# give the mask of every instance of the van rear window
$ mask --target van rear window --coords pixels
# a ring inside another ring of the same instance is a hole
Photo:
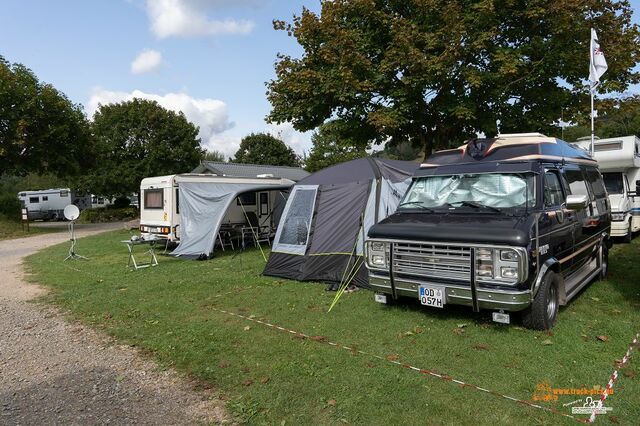
[[[144,191],[144,209],[163,209],[163,189],[148,189]]]

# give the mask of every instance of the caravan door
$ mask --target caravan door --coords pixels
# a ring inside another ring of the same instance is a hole
[[[266,218],[270,213],[270,201],[269,203],[270,197],[269,192],[265,191],[258,193],[258,203],[257,214],[260,219]]]

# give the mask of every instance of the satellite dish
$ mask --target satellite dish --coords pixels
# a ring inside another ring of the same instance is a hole
[[[76,220],[79,216],[80,212],[77,206],[70,204],[71,205],[67,205],[64,209],[64,216],[67,220],[72,221]]]

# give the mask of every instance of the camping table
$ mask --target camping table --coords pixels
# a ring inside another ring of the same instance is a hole
[[[133,266],[134,270],[136,270],[148,267],[157,266],[158,262],[155,252],[155,244],[160,240],[156,239],[141,239],[137,240],[128,240],[120,241],[126,245],[129,252],[129,256],[127,266]],[[149,262],[141,263],[137,263],[134,254],[134,247],[140,245],[148,245],[149,248],[145,254],[149,254],[150,258]]]
[[[245,222],[235,222],[231,223],[225,223],[221,224],[219,231],[221,234],[227,236],[235,245],[232,247],[240,247],[242,231],[241,230],[244,225],[245,227]]]

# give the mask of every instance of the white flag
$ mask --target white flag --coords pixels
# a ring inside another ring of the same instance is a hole
[[[600,47],[595,29],[591,28],[591,41],[590,45],[591,49],[590,56],[590,66],[589,79],[592,84],[592,88],[594,88],[598,85],[600,81],[600,77],[607,71],[608,67],[603,53]]]

